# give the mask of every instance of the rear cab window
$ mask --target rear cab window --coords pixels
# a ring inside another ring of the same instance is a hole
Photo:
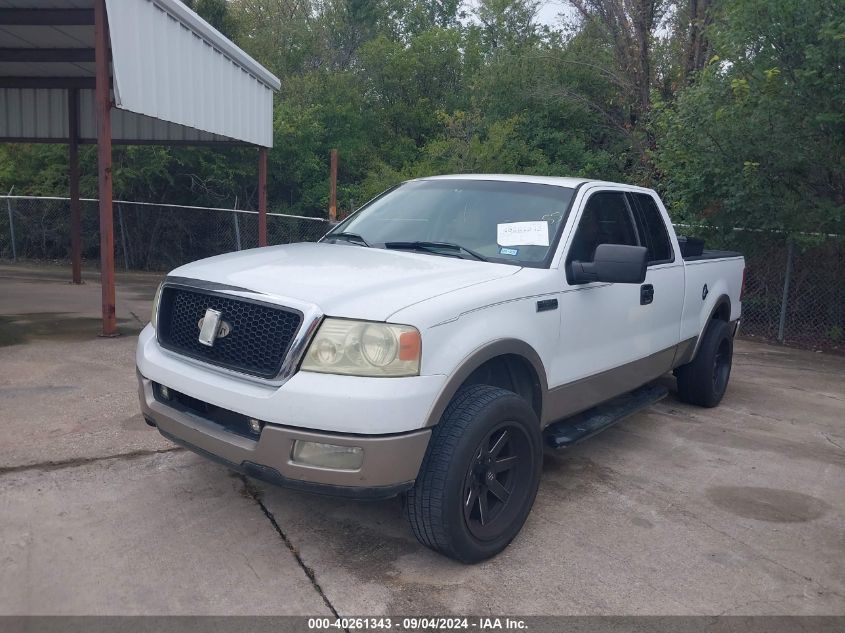
[[[651,195],[644,193],[636,193],[630,192],[628,197],[641,239],[648,250],[648,264],[653,265],[674,262],[674,253],[665,222],[659,208]]]

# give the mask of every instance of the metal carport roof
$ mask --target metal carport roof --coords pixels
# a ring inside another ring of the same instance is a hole
[[[273,94],[281,85],[276,77],[178,0],[0,0],[0,142],[33,142],[68,143],[70,148],[71,236],[74,283],[81,280],[79,202],[78,143],[96,142],[98,147],[103,335],[116,334],[114,311],[114,255],[111,170],[111,143],[230,144],[258,146],[259,245],[266,245],[266,206],[267,148],[272,146]]]
[[[236,142],[271,147],[273,94],[281,86],[278,79],[178,0],[106,0],[111,45],[113,93],[112,135],[115,142]],[[67,98],[68,88],[80,88],[80,133],[82,142],[95,140],[94,107],[94,51],[93,0],[0,0],[0,139],[57,142],[68,141]]]

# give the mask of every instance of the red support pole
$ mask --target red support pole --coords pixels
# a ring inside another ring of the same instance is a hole
[[[80,179],[78,151],[79,127],[79,90],[71,87],[68,91],[69,141],[69,182],[70,196],[72,284],[82,284],[81,269],[81,209],[79,180]]]
[[[259,247],[267,246],[267,173],[268,169],[267,162],[267,148],[260,147],[259,152],[258,187],[258,205],[259,209],[258,222],[258,235]]]
[[[112,146],[110,112],[111,105],[110,88],[110,56],[106,4],[104,0],[94,0],[95,42],[95,97],[97,132],[100,227],[100,242],[102,305],[102,336],[118,336],[115,309],[115,286],[112,176]]]
[[[329,211],[329,220],[334,223],[337,219],[337,180],[338,158],[338,149],[331,149],[330,154],[330,188]]]

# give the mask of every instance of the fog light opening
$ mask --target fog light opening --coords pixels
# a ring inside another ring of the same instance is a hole
[[[162,399],[166,400],[170,400],[170,394],[169,389],[165,386],[160,384],[159,391],[162,398]]]
[[[323,468],[354,471],[360,469],[363,463],[363,451],[362,447],[336,445],[299,440],[295,440],[292,451],[292,461],[298,464]]]
[[[249,421],[249,426],[251,431],[256,434],[260,434],[263,427],[263,423],[256,419],[251,418]]]

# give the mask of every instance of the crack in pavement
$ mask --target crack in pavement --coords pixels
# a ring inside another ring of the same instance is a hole
[[[841,450],[844,448],[839,444],[833,441],[827,434],[823,433],[822,434],[822,435],[826,441],[833,445]]]
[[[0,467],[0,476],[10,474],[38,470],[43,472],[75,467],[96,463],[106,460],[121,459],[134,459],[173,452],[186,451],[182,446],[174,446],[163,449],[155,450],[140,450],[97,457],[79,458],[60,461],[54,461],[5,467]],[[300,554],[261,499],[259,490],[244,475],[240,475],[245,490],[249,497],[254,500],[279,536],[309,580],[311,584],[335,618],[340,618],[339,613],[326,595],[316,578],[314,570],[305,563]],[[247,564],[258,578],[257,573],[247,560]],[[341,629],[348,633],[349,629]]]
[[[282,529],[272,513],[266,506],[261,499],[260,492],[249,480],[245,475],[240,475],[245,490],[250,497],[254,500],[271,524],[279,536],[309,580],[315,590],[332,613],[335,618],[340,618],[338,611],[331,602],[318,582],[314,570],[305,563],[300,554],[290,539]],[[350,629],[342,629],[348,633]]]
[[[0,476],[13,473],[24,472],[31,470],[51,471],[56,470],[90,464],[105,460],[116,459],[132,459],[177,451],[181,451],[186,450],[179,446],[174,446],[169,448],[154,450],[139,450],[126,453],[120,453],[106,456],[82,458],[77,458],[60,461],[51,461],[33,464],[26,464],[14,466],[0,467]]]

